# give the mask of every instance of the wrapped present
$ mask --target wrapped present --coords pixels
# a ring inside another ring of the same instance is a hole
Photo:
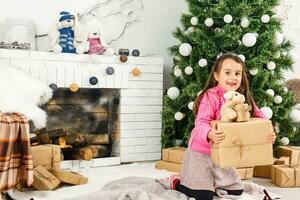
[[[54,170],[49,170],[54,176],[58,178],[61,182],[66,183],[73,185],[87,184],[88,178],[76,173],[72,172],[56,170],[52,169]]]
[[[43,145],[33,146],[31,147],[33,159],[33,163],[34,167],[41,165],[42,166],[49,170],[50,169],[54,169],[59,170],[60,168],[61,154],[61,150],[59,145],[45,144],[47,145]]]
[[[277,157],[284,156],[286,156],[290,158],[290,164],[295,165],[300,165],[300,147],[290,146],[280,146],[276,149],[276,153]]]
[[[33,171],[34,181],[32,185],[34,187],[39,190],[53,190],[58,187],[59,183],[60,185],[60,180],[57,178],[52,174],[45,168],[42,166],[36,166]]]
[[[244,180],[253,178],[253,167],[249,167],[251,168],[237,168],[237,171],[241,180]]]
[[[182,163],[182,159],[185,151],[187,149],[183,147],[173,147],[171,148],[163,149],[162,152],[162,160],[164,161],[177,163],[181,164]]]
[[[163,169],[173,172],[177,172],[179,173],[181,169],[181,164],[169,162],[163,161],[157,161],[156,164],[156,168],[159,169]]]
[[[231,167],[235,167],[240,168],[267,165],[271,165],[273,162],[273,158],[272,143],[268,141],[268,136],[273,130],[271,121],[269,120],[253,118],[246,122],[229,122],[229,123],[218,121],[217,126],[218,131],[223,131],[225,134],[225,138],[220,144],[213,143],[212,148],[211,157],[213,162],[218,166],[222,168]]]
[[[267,178],[271,178],[271,167],[272,165],[267,165],[263,166],[256,166],[254,167],[254,171],[253,175],[254,177]],[[273,165],[282,165],[286,165],[290,164],[289,157],[281,157],[279,158],[273,158]]]
[[[278,185],[276,186],[285,187],[299,187],[300,185],[300,166],[286,165],[273,165],[271,168],[271,177],[272,183]]]

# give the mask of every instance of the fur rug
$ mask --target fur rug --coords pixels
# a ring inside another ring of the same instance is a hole
[[[52,90],[46,85],[40,81],[32,77],[14,66],[1,64],[0,67],[0,112],[19,112],[25,114],[33,123],[36,128],[41,128],[46,126],[46,119],[47,115],[39,106],[48,102],[52,96]]]

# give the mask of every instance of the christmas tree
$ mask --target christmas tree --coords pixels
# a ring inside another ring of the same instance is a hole
[[[257,105],[272,122],[277,136],[275,145],[283,144],[284,145],[295,143],[299,140],[299,131],[293,122],[295,119],[289,117],[295,103],[294,95],[284,86],[284,70],[292,70],[293,60],[290,53],[292,48],[291,43],[282,35],[282,25],[280,19],[276,15],[274,9],[279,2],[276,0],[253,0],[249,1],[239,0],[186,0],[189,9],[189,13],[183,14],[181,18],[182,27],[178,27],[173,33],[174,37],[179,40],[179,44],[169,48],[173,56],[174,67],[171,74],[172,86],[168,89],[167,93],[164,97],[162,142],[163,147],[175,146],[175,139],[183,139],[182,145],[187,146],[191,131],[194,125],[193,102],[205,84],[215,60],[220,55],[226,53],[232,53],[238,55],[246,64],[249,75],[250,89],[253,97]]]

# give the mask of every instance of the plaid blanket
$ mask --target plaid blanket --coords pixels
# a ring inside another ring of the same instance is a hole
[[[5,191],[11,189],[21,181],[25,181],[28,186],[32,184],[33,180],[33,161],[31,151],[29,136],[29,125],[28,120],[23,114],[17,113],[0,113],[0,191]]]

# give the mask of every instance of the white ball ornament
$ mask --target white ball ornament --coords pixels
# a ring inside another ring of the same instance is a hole
[[[264,115],[268,118],[266,119],[271,119],[273,114],[273,112],[271,108],[266,106],[259,109],[264,113]]]
[[[244,62],[245,62],[245,58],[246,59],[244,55],[243,54],[239,54],[238,57]]]
[[[293,109],[289,114],[289,116],[291,119],[293,123],[299,123],[300,121],[300,111],[296,109]]]
[[[270,16],[266,14],[265,14],[261,16],[261,21],[264,23],[268,23],[270,20]]]
[[[184,72],[185,70],[185,74],[190,75],[193,73],[193,68],[191,66],[187,66],[186,68],[185,66]]]
[[[288,53],[285,51],[281,53],[283,56],[287,56]]]
[[[280,104],[282,101],[283,100],[281,96],[280,95],[276,95],[274,98],[274,102],[277,104]]]
[[[167,94],[169,98],[174,100],[175,99],[179,96],[180,92],[178,88],[176,87],[170,87],[167,92]]]
[[[272,89],[267,89],[266,92],[269,96],[274,96],[275,94],[274,90]]]
[[[267,63],[267,68],[270,70],[274,70],[276,68],[276,64],[272,61],[271,61]]]
[[[284,93],[287,93],[288,92],[288,88],[284,86],[283,89]]]
[[[202,92],[202,90],[200,90],[197,94],[198,97]]]
[[[194,102],[193,101],[188,104],[188,108],[191,110],[193,110]]]
[[[284,38],[282,33],[278,32],[276,32],[275,35],[275,44],[278,45],[282,44]]]
[[[177,69],[174,70],[174,74],[177,78],[178,77],[182,76],[182,71],[181,70],[177,68]]]
[[[244,16],[241,20],[241,25],[243,28],[247,28],[249,25],[249,20],[245,17]]]
[[[255,75],[258,73],[258,69],[257,68],[253,68],[249,70],[249,73],[254,76]]]
[[[195,28],[194,30],[194,27],[190,27],[186,30],[190,33],[194,32]]]
[[[207,27],[211,27],[214,23],[213,19],[212,18],[208,18],[204,21],[206,22],[204,22]]]
[[[226,14],[223,18],[224,22],[227,23],[231,23],[233,19],[231,15],[230,14]]]
[[[289,143],[290,142],[288,138],[286,137],[282,137],[280,140],[282,145],[287,146]]]
[[[207,66],[207,60],[203,58],[201,58],[198,62],[199,66],[202,67],[203,67]]]
[[[280,54],[281,56],[280,51],[278,51],[272,56],[276,59],[280,58]]]
[[[246,33],[242,38],[242,40],[243,44],[247,47],[251,47],[255,45],[256,41],[256,37],[254,33]]]
[[[178,121],[182,120],[184,116],[184,114],[180,112],[176,112],[174,116],[174,118]]]
[[[198,23],[198,18],[196,17],[192,17],[190,21],[192,25],[197,25]]]
[[[192,46],[188,43],[184,43],[180,45],[179,49],[179,53],[183,56],[189,56],[192,50]]]

